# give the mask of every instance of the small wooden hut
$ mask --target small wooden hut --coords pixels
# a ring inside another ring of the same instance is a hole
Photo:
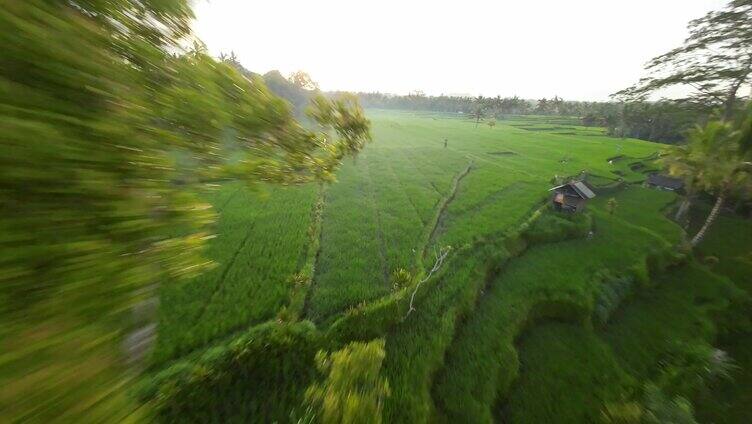
[[[586,207],[587,201],[595,197],[595,193],[582,181],[572,181],[550,189],[552,193],[552,204],[555,210],[576,213],[583,211]]]

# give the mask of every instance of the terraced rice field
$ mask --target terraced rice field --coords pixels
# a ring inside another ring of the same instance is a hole
[[[545,197],[552,177],[577,174],[585,169],[609,175],[613,167],[606,160],[617,152],[613,139],[595,138],[583,141],[563,136],[543,134],[502,126],[491,129],[455,118],[372,112],[375,142],[354,161],[346,164],[338,175],[338,183],[328,188],[319,261],[308,311],[314,319],[330,315],[365,300],[370,300],[389,292],[389,275],[398,268],[417,269],[423,250],[431,252],[435,245],[460,246],[480,237],[502,232],[528,215]],[[639,141],[619,142],[624,156],[645,157],[657,151],[656,145]],[[566,144],[578,142],[576,155]],[[451,199],[441,211],[442,198]],[[443,141],[446,137],[448,146],[444,148]],[[512,153],[499,156],[499,151]]]
[[[386,338],[386,357],[382,371],[392,388],[384,409],[386,422],[579,422],[596,420],[605,404],[622,398],[644,383],[666,347],[659,342],[663,333],[649,321],[666,319],[666,330],[710,343],[713,339],[713,314],[741,296],[731,281],[695,263],[671,268],[678,259],[669,255],[682,240],[682,229],[664,215],[676,195],[639,187],[661,146],[644,141],[606,137],[600,129],[579,127],[573,121],[547,122],[537,119],[499,121],[493,129],[456,116],[379,111],[369,111],[375,141],[356,158],[344,162],[333,185],[273,188],[255,192],[228,182],[208,198],[221,216],[207,255],[218,263],[212,271],[185,285],[165,287],[162,292],[158,343],[153,359],[154,369],[182,357],[192,357],[264,322],[265,328],[301,321],[325,344],[378,337]],[[600,194],[589,206],[589,215],[573,221],[544,211],[549,188],[557,181],[582,174]],[[289,417],[307,381],[295,381],[296,393],[284,396],[286,401],[260,409],[225,407],[219,398],[213,419],[259,421]],[[420,278],[432,266],[436,250],[453,247],[446,265],[421,288],[414,311],[406,314],[405,292],[394,288],[393,273],[401,268]],[[253,372],[245,370],[231,397],[257,404],[276,388],[249,385]],[[628,351],[643,333],[652,344],[639,359]],[[673,305],[664,311],[639,295],[646,289]],[[688,335],[688,314],[694,314],[707,329],[703,334]],[[697,280],[696,291],[679,291],[678,283]],[[230,410],[254,410],[244,417],[221,415]],[[613,214],[605,205],[612,196],[618,204]],[[300,367],[301,359],[291,354],[290,367]],[[738,254],[729,263],[748,260]],[[293,384],[280,374],[275,381]],[[621,306],[634,297],[633,306]]]
[[[338,182],[325,188],[320,245],[312,287],[305,305],[306,316],[319,321],[360,303],[385,295],[391,290],[390,275],[398,268],[419,272],[424,253],[430,254],[436,245],[460,246],[483,236],[500,233],[525,217],[543,200],[554,176],[574,175],[586,169],[613,178],[612,170],[620,168],[605,161],[617,152],[634,157],[644,157],[658,151],[654,144],[638,141],[616,142],[606,137],[583,140],[500,125],[492,129],[455,118],[385,112],[371,112],[375,142],[354,160],[346,162],[338,174]],[[278,189],[268,188],[257,193],[228,183],[209,199],[221,216],[208,257],[221,262],[214,271],[178,289],[169,289],[164,292],[160,351],[185,352],[231,330],[274,316],[286,294],[284,282],[295,273],[310,224],[310,213],[318,195],[316,187]],[[269,277],[277,282],[266,282],[262,301],[248,288],[249,280],[264,281]],[[577,141],[577,155],[566,145]],[[241,286],[239,298],[232,290]],[[255,299],[246,309],[248,296]],[[631,173],[632,178],[641,178],[643,174]],[[233,303],[243,306],[235,313]]]
[[[236,184],[226,184],[210,195],[210,200],[219,214],[216,230],[217,234],[208,246],[207,257],[215,261],[215,267],[195,280],[179,285],[166,285],[161,294],[159,334],[154,360],[160,362],[172,359],[206,345],[236,331],[272,318],[287,299],[294,275],[301,270],[310,243],[309,230],[312,224],[312,210],[319,192],[315,186],[280,188],[260,188],[256,191]]]

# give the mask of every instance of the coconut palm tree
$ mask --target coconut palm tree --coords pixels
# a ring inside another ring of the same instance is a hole
[[[471,114],[470,116],[476,121],[476,123],[475,127],[477,128],[480,122],[485,116],[485,110],[484,106],[479,104]]]
[[[752,180],[752,163],[745,156],[742,150],[743,126],[719,120],[709,121],[704,127],[698,127],[689,133],[688,144],[682,148],[671,149],[663,160],[672,175],[684,178],[695,190],[708,192],[716,197],[715,203],[701,228],[691,241],[692,246],[699,244],[717,217],[726,199],[731,195],[750,188]]]
[[[694,171],[697,165],[692,162],[692,157],[689,145],[682,145],[673,148],[670,154],[668,154],[661,158],[661,162],[668,168],[673,175],[681,176],[684,181],[684,196],[674,218],[676,222],[681,223],[687,214],[696,195],[696,182],[695,184],[696,175]]]

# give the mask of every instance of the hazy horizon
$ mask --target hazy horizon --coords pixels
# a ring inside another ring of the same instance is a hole
[[[637,1],[622,3],[587,0],[575,2],[523,2],[504,5],[474,0],[460,3],[416,2],[354,2],[332,1],[299,3],[286,0],[253,4],[237,0],[198,0],[195,5],[196,17],[194,29],[213,55],[234,52],[245,68],[262,73],[277,69],[285,76],[296,70],[305,70],[325,91],[342,90],[405,94],[419,89],[429,95],[452,94],[495,96],[516,96],[532,99],[557,95],[568,100],[608,100],[608,95],[635,82],[644,74],[643,65],[651,58],[679,45],[687,35],[686,24],[711,10],[720,8],[727,2],[718,0],[693,0]]]

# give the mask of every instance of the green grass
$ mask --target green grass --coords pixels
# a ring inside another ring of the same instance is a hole
[[[255,192],[235,184],[229,184],[222,187],[209,199],[220,214],[216,229],[217,237],[210,241],[206,256],[216,262],[216,267],[194,280],[180,284],[167,285],[162,288],[157,344],[152,360],[157,363],[173,359],[233,332],[273,317],[286,300],[291,287],[290,280],[301,268],[305,260],[312,210],[317,194],[316,186],[274,188],[267,191]]]
[[[500,415],[511,422],[554,422],[566,423],[599,422],[601,412],[605,404],[623,401],[639,391],[645,382],[656,379],[660,372],[660,361],[678,345],[711,343],[716,335],[715,317],[740,293],[729,281],[714,275],[696,264],[689,264],[665,274],[656,279],[654,288],[643,292],[632,302],[624,306],[604,330],[595,332],[568,324],[545,324],[534,328],[520,340],[521,376],[513,387],[507,400],[499,409]],[[741,416],[747,412],[740,409]]]
[[[501,233],[530,213],[535,206],[546,197],[553,176],[575,175],[584,169],[606,174],[614,167],[605,160],[619,151],[637,157],[646,157],[659,150],[655,144],[634,140],[617,140],[605,137],[579,137],[527,131],[505,125],[489,128],[460,119],[451,119],[434,114],[413,114],[370,110],[375,140],[356,160],[348,161],[338,174],[338,182],[327,189],[319,260],[307,312],[309,317],[318,321],[365,301],[370,301],[390,293],[390,274],[399,267],[421,272],[416,256],[439,245],[461,246],[481,237]],[[471,169],[453,189],[453,183],[469,164]],[[443,201],[451,197],[444,211],[438,210]],[[514,153],[502,155],[488,154],[500,151]],[[449,141],[447,149],[442,145],[445,138]],[[640,174],[630,173],[636,178],[645,177]],[[425,234],[434,235],[426,241]]]
[[[375,140],[357,158],[345,160],[334,183],[320,191],[316,186],[273,188],[265,197],[229,183],[208,197],[221,217],[207,254],[218,266],[196,280],[162,288],[158,342],[152,368],[176,358],[202,363],[207,345],[225,353],[236,335],[285,334],[285,320],[294,320],[300,307],[304,318],[317,323],[309,338],[331,350],[353,338],[387,337],[384,371],[393,392],[384,405],[385,422],[490,422],[500,418],[518,422],[579,422],[597,419],[601,406],[649,377],[663,348],[661,338],[684,337],[693,327],[691,313],[703,327],[693,340],[709,341],[714,334],[710,311],[722,310],[732,288],[696,266],[665,279],[647,299],[641,294],[650,270],[660,263],[652,253],[669,250],[682,239],[681,230],[664,216],[664,208],[675,199],[671,193],[613,184],[620,177],[634,184],[643,180],[660,145],[642,141],[606,137],[601,129],[581,127],[572,119],[552,121],[546,117],[512,117],[491,128],[454,115],[369,111]],[[294,340],[280,336],[269,349],[280,349],[279,374],[264,372],[258,362],[235,364],[232,355],[224,357],[222,375],[232,381],[236,390],[212,381],[211,390],[188,384],[189,394],[178,392],[176,402],[189,408],[193,394],[210,397],[198,403],[218,411],[197,411],[202,420],[284,420],[284,412],[298,408],[305,381],[287,381],[286,364],[295,364],[297,376],[312,366],[310,345],[304,360],[298,360]],[[516,231],[547,198],[553,178],[578,175],[584,170],[594,185],[610,189],[589,203],[595,231],[593,237],[556,242],[575,225],[547,214],[520,236]],[[401,267],[420,277],[431,265],[435,247],[453,245],[454,251],[440,272],[420,288],[415,311],[405,318],[407,291],[393,292],[391,273]],[[737,265],[752,242],[745,238],[731,248],[710,234],[706,253],[724,256],[714,270],[738,279],[747,269]],[[631,288],[609,298],[611,280],[616,276],[629,275]],[[726,238],[745,227],[724,218],[717,233]],[[588,323],[594,310],[605,310],[603,326],[593,331]],[[283,387],[294,387],[294,396],[275,395],[275,380]],[[605,210],[605,202],[613,196],[619,203],[613,216]],[[210,393],[215,389],[233,403],[225,406]],[[683,291],[676,288],[680,282],[704,280]],[[264,340],[254,338],[254,349],[264,352]],[[630,352],[645,338],[646,352]],[[244,380],[265,376],[258,388]],[[304,274],[302,285],[292,285],[293,275]],[[289,316],[278,312],[285,306],[296,310]],[[539,324],[548,319],[563,320],[565,324]],[[274,407],[264,407],[264,398],[275,399]],[[637,162],[646,164],[642,169],[632,169]],[[234,365],[243,369],[234,376]]]
[[[595,217],[596,232],[593,237],[537,246],[532,248],[521,257],[512,261],[493,282],[447,351],[445,367],[437,381],[436,396],[442,400],[444,412],[450,421],[456,419],[467,419],[474,422],[486,422],[491,420],[493,407],[499,395],[503,395],[517,372],[517,362],[514,350],[514,340],[525,327],[534,313],[562,318],[560,309],[591,309],[600,281],[596,274],[603,269],[625,272],[630,267],[644,261],[647,254],[655,247],[669,248],[680,232],[679,228],[661,216],[659,210],[673,198],[673,194],[633,187],[619,195],[620,209],[612,216],[603,211],[604,198],[599,198],[589,206]],[[639,211],[652,211],[651,227],[644,227],[629,221]],[[571,314],[573,320],[582,319],[577,314]]]
[[[705,238],[698,247],[699,252],[704,256],[715,256],[720,261],[712,267],[715,272],[725,275],[733,280],[752,294],[752,243],[752,221],[729,213],[724,211],[717,219],[709,230]],[[702,225],[709,212],[712,205],[702,202],[695,202],[690,219],[690,230],[693,235]]]
[[[521,366],[521,375],[500,414],[509,422],[542,422],[575,423],[598,422],[604,404],[619,401],[634,383],[632,377],[623,370],[608,345],[593,332],[576,325],[559,323],[546,323],[537,327],[521,340],[519,350]]]
[[[746,333],[733,340],[724,342],[720,347],[726,351],[735,362],[738,368],[731,375],[731,380],[724,379],[712,382],[707,389],[699,394],[694,400],[699,421],[720,424],[726,423],[731,424],[752,422],[752,411],[749,407],[752,401],[752,345],[749,340],[752,334]]]
[[[733,380],[716,381],[710,386],[708,391],[701,393],[696,400],[698,417],[702,422],[731,423],[752,422],[752,411],[749,407],[752,401],[752,346],[752,332],[746,331],[723,338],[719,347],[727,352],[739,367],[732,375]],[[720,261],[711,267],[713,272],[728,277],[748,293],[752,294],[752,221],[727,213],[722,213],[710,229],[705,239],[699,246],[700,253],[704,256],[715,256]],[[691,220],[693,233],[700,227],[710,209],[709,204],[698,204],[694,209]]]

